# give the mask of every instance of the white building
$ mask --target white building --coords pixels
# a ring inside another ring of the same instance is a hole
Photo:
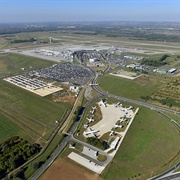
[[[116,147],[117,147],[119,142],[121,138],[122,137],[116,137],[116,138],[110,145],[111,148],[116,149]]]
[[[170,73],[174,73],[177,69],[173,68],[167,71]]]
[[[98,59],[96,58],[91,58],[90,60],[89,58],[89,63],[93,63],[98,61]]]
[[[79,90],[79,86],[70,86],[69,89],[71,91],[77,93]]]

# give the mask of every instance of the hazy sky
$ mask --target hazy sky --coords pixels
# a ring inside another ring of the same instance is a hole
[[[0,22],[38,22],[61,21],[180,21],[180,0],[0,0]]]

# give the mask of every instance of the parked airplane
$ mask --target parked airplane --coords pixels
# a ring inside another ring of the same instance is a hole
[[[131,105],[128,109],[127,107],[127,110],[131,110],[132,108],[132,107]]]
[[[110,136],[114,136],[115,135],[115,131],[111,131],[109,135]]]
[[[92,110],[92,111],[89,112],[93,114],[94,114],[94,111],[96,110]]]
[[[84,131],[83,134],[86,135],[91,134],[96,137],[98,136],[96,134],[100,131],[98,130],[92,130],[91,126],[90,128],[89,126],[89,131]]]
[[[124,126],[115,124],[114,126],[115,130],[117,128],[122,128]]]
[[[89,126],[90,125],[84,124],[84,128],[88,128]]]
[[[94,121],[94,120],[91,116],[91,118],[86,117],[86,118],[89,122],[90,123]]]
[[[116,107],[120,107],[122,105],[119,101],[115,106]]]
[[[96,106],[92,106],[93,111],[94,110],[98,108]]]
[[[101,98],[101,101],[100,101],[102,105],[103,103],[104,107],[107,107],[106,101],[105,103]]]
[[[89,83],[91,84],[88,85],[93,86],[98,86],[98,84]]]
[[[123,122],[127,120],[124,118],[120,118],[120,120],[119,118],[121,124]]]

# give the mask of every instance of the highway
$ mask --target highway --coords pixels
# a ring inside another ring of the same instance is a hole
[[[157,180],[179,180],[180,178],[180,172],[173,174],[166,177],[164,177]]]
[[[121,100],[123,100],[123,101],[138,105],[139,106],[141,106],[152,109],[158,112],[167,117],[170,121],[176,125],[178,129],[180,129],[180,125],[173,119],[167,115],[162,112],[160,111],[162,111],[178,115],[179,116],[180,116],[180,112],[178,112],[165,108],[157,106],[142,102],[126,98],[122,97],[107,93],[101,90],[98,86],[92,85],[92,88],[101,95],[104,96],[106,96]],[[150,179],[151,180],[170,180],[174,177],[177,178],[177,176],[180,180],[180,173],[175,175],[172,175],[173,171],[180,167],[180,162],[177,163],[179,164],[177,164],[170,169],[166,171],[161,174]],[[97,79],[98,81],[98,76],[97,76],[93,79],[92,84],[98,84]]]
[[[180,112],[165,108],[158,106],[157,106],[143,102],[139,101],[126,98],[119,96],[114,95],[107,92],[102,91],[98,86],[92,85],[92,88],[101,95],[107,96],[110,97],[121,100],[127,102],[138,105],[139,106],[141,106],[152,109],[166,112],[178,115],[179,116],[180,116]],[[98,81],[98,76],[96,76],[93,80],[91,84],[98,84],[97,79]]]
[[[54,161],[60,153],[65,147],[70,139],[70,136],[66,136],[64,139],[64,140],[59,146],[53,153],[50,157],[38,170],[33,176],[33,177],[29,179],[33,180],[37,180],[43,173]]]
[[[66,146],[70,140],[74,140],[73,141],[88,147],[96,151],[98,151],[104,155],[106,155],[107,159],[104,163],[104,165],[105,165],[111,161],[112,159],[113,158],[103,151],[95,147],[81,141],[73,137],[73,135],[77,128],[80,122],[80,120],[76,122],[75,122],[71,129],[70,129],[69,133],[66,133],[67,136],[65,137],[63,141],[54,152],[50,157],[39,169],[32,177],[31,180],[35,180],[39,178],[43,173],[54,161],[57,157],[62,151]],[[122,97],[116,96],[115,95],[104,92],[97,87],[99,86],[96,86],[92,85],[92,88],[100,94],[100,95],[94,98],[87,102],[84,108],[87,108],[90,104],[92,102],[96,99],[101,97],[102,96],[106,96],[114,98],[128,102],[134,104],[141,106],[142,106],[159,111],[163,111],[171,113],[176,114],[179,116],[180,116],[180,112],[176,112],[172,110],[157,106],[156,106],[146,103]],[[168,174],[173,171],[178,167],[179,167],[179,162],[178,164],[162,174],[152,178],[151,180],[158,180],[160,178],[167,178],[165,179],[161,179],[164,180],[169,180],[168,177],[172,177],[173,176],[169,175]],[[98,75],[93,79],[92,84],[97,84]],[[179,177],[179,173],[175,176]]]
[[[38,170],[32,177],[32,178],[29,179],[33,180],[37,180],[44,172],[54,161],[57,157],[63,150],[66,146],[70,140],[71,140],[77,143],[82,144],[82,145],[92,149],[99,152],[107,157],[107,160],[105,162],[101,163],[98,161],[96,162],[101,164],[99,165],[105,165],[109,163],[112,159],[112,157],[110,156],[102,150],[93,146],[91,146],[91,145],[81,141],[73,137],[73,134],[76,130],[78,126],[80,121],[77,121],[71,129],[70,131],[64,139],[64,140],[53,153],[50,157]]]
[[[172,180],[173,177],[177,178],[178,176],[180,180],[180,172],[178,173],[173,174],[174,171],[180,167],[180,162],[178,163],[174,166],[165,172],[163,172],[163,173],[158,175],[154,177],[149,179],[150,180]]]
[[[72,140],[76,142],[86,146],[100,152],[105,155],[107,156],[107,160],[103,163],[105,164],[110,162],[112,158],[104,152],[101,150],[95,147],[83,142],[78,140],[73,137],[73,135],[77,128],[80,122],[80,119],[78,122],[77,120],[69,131],[69,133],[66,133],[66,136],[63,141],[56,149],[50,157],[38,170],[30,179],[33,180],[37,180],[44,172],[54,161],[57,157],[63,150],[66,146],[70,140]],[[85,108],[89,106],[91,102],[93,102],[95,99],[101,97],[99,96],[96,97],[87,102],[84,107]],[[73,109],[75,109],[74,107]]]

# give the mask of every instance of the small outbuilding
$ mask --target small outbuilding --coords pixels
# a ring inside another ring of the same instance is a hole
[[[177,69],[173,68],[167,71],[170,73],[174,73]]]

